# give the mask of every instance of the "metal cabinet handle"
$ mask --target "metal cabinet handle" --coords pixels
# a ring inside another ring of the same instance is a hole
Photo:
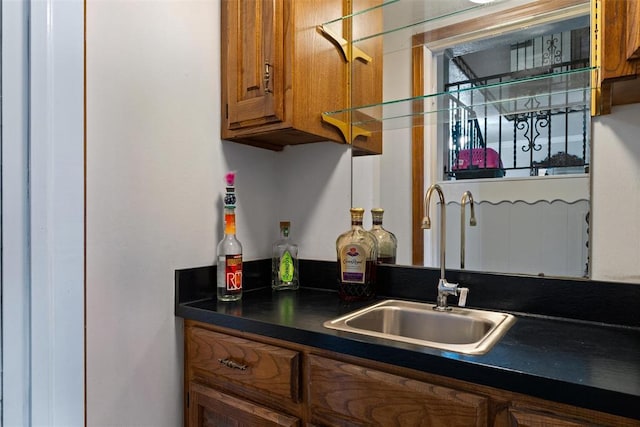
[[[264,81],[265,93],[272,93],[272,91],[269,87],[271,76],[271,69],[274,67],[267,61],[265,61]]]
[[[247,366],[236,362],[230,359],[224,358],[226,359],[218,359],[219,362],[223,365],[233,369],[246,370]]]

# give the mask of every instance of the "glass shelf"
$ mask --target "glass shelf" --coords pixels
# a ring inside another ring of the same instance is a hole
[[[587,67],[573,70],[529,77],[503,82],[426,95],[418,97],[387,101],[379,104],[360,106],[348,109],[323,113],[330,120],[350,123],[354,127],[364,131],[374,133],[386,130],[409,128],[419,125],[429,125],[449,123],[454,117],[497,118],[501,116],[510,118],[518,115],[541,111],[569,111],[589,108],[592,94],[591,81],[593,72],[598,70],[594,67]]]
[[[442,0],[429,2],[413,0],[382,0],[379,5],[369,7],[370,1],[362,4],[368,5],[359,10],[359,0],[354,0],[353,5],[354,12],[319,25],[326,31],[333,34],[342,34],[343,22],[351,19],[359,30],[353,41],[354,46],[377,37],[391,37],[411,42],[413,35],[424,33],[465,20],[477,18],[487,13],[498,13],[506,8],[533,2],[535,0],[511,0],[507,2],[499,0],[491,3],[479,4],[468,2],[453,2],[449,0]],[[369,29],[366,24],[361,26],[357,24],[359,19],[366,23],[367,15],[381,8],[384,8],[384,22],[381,28]]]
[[[355,105],[351,108],[323,113],[325,121],[344,128],[350,125],[355,134],[368,135],[386,130],[409,128],[420,125],[442,124],[465,118],[488,119],[502,117],[509,118],[526,113],[589,110],[592,96],[591,82],[596,68],[587,67],[565,71],[556,71],[495,83],[444,92],[426,94],[415,98],[407,97],[408,93],[402,91],[392,99],[386,98],[379,103],[368,105]],[[445,44],[452,41],[446,37],[474,38],[476,29],[469,33],[444,36],[441,32],[446,27],[464,22],[477,22],[487,15],[500,16],[504,13],[511,19],[492,24],[486,36],[490,37],[528,27],[530,18],[542,19],[534,13],[524,13],[521,9],[536,8],[533,0],[499,0],[485,5],[445,0],[422,1],[412,0],[382,0],[379,5],[370,8],[371,0],[353,0],[353,13],[325,23],[321,27],[341,35],[344,21],[349,18],[353,29],[353,50],[362,62],[376,61],[376,55],[382,55],[385,65],[392,63],[399,64],[395,72],[402,74],[410,71],[404,62],[411,58],[411,49],[417,45],[426,45],[432,53],[441,50],[439,37],[444,37]],[[589,12],[589,1],[571,8],[570,15],[575,16]],[[556,8],[541,13],[549,20],[557,19]],[[368,51],[371,42],[382,44],[382,52]],[[380,19],[380,11],[384,11],[381,25],[369,25]],[[353,73],[353,86],[357,86],[358,72]],[[358,10],[359,3],[365,6]],[[564,19],[565,11],[559,15]],[[436,29],[432,35],[427,34]]]
[[[468,3],[461,7],[458,2],[444,1],[427,3],[408,0],[398,0],[384,5],[385,18],[382,31],[369,33],[365,31],[354,40],[354,44],[370,39],[383,36],[389,36],[395,33],[402,33],[408,35],[423,33],[446,25],[455,23],[473,16],[475,12],[486,13],[491,9],[496,9],[495,4],[480,4]],[[407,17],[407,8],[412,12]]]
[[[372,7],[361,8],[363,9],[358,8],[358,3],[356,0],[353,5],[354,12],[350,14],[342,16],[327,22],[320,25],[330,27],[337,25],[342,24],[343,21],[362,15],[369,13],[382,7],[386,7],[391,4],[398,3],[402,0],[384,0],[379,4]]]

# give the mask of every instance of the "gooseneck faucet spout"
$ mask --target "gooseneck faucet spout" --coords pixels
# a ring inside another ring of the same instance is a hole
[[[424,207],[424,215],[422,223],[422,229],[431,229],[431,221],[429,213],[430,202],[434,191],[438,193],[440,204],[440,279],[438,285],[438,293],[436,306],[433,309],[441,311],[451,310],[447,302],[448,295],[460,295],[459,302],[460,307],[466,305],[466,297],[469,289],[459,287],[458,284],[446,282],[445,274],[446,234],[446,205],[444,195],[441,188],[438,184],[433,184],[428,189],[425,196]]]
[[[461,201],[461,228],[460,255],[460,268],[463,269],[465,268],[466,237],[465,230],[466,210],[465,208],[467,200],[469,201],[470,209],[470,215],[469,226],[476,226],[476,221],[474,209],[474,201],[472,193],[469,191],[465,191],[462,196]]]
[[[440,270],[440,280],[445,280],[445,265],[446,243],[446,207],[444,195],[441,188],[438,184],[433,184],[428,189],[425,197],[424,208],[424,215],[422,223],[422,229],[431,229],[430,208],[430,203],[432,195],[434,191],[438,193],[440,204],[440,242],[439,246],[440,252],[440,261],[441,265]]]

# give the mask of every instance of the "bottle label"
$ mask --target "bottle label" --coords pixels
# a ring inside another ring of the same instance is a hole
[[[229,235],[230,234],[234,234],[236,233],[236,229],[235,212],[233,211],[229,213],[225,213],[225,234]]]
[[[242,254],[237,254],[235,255],[226,255],[225,260],[225,285],[227,291],[238,291],[242,289]]]
[[[342,282],[365,284],[366,260],[367,258],[365,249],[359,245],[350,244],[341,248],[340,252],[341,278]]]
[[[289,283],[293,281],[294,275],[294,268],[293,259],[289,251],[285,251],[282,256],[280,261],[279,272],[281,282]]]

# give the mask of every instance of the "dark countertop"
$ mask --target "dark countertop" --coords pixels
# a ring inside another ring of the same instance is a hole
[[[517,320],[500,341],[485,355],[471,356],[326,329],[322,326],[323,322],[372,303],[370,302],[345,304],[339,300],[336,292],[322,289],[301,288],[297,291],[272,292],[268,287],[244,292],[242,301],[235,303],[219,303],[210,297],[187,301],[177,298],[175,311],[177,316],[314,347],[516,392],[554,401],[623,416],[640,420],[640,328],[633,326],[609,325],[604,323],[515,313]]]

